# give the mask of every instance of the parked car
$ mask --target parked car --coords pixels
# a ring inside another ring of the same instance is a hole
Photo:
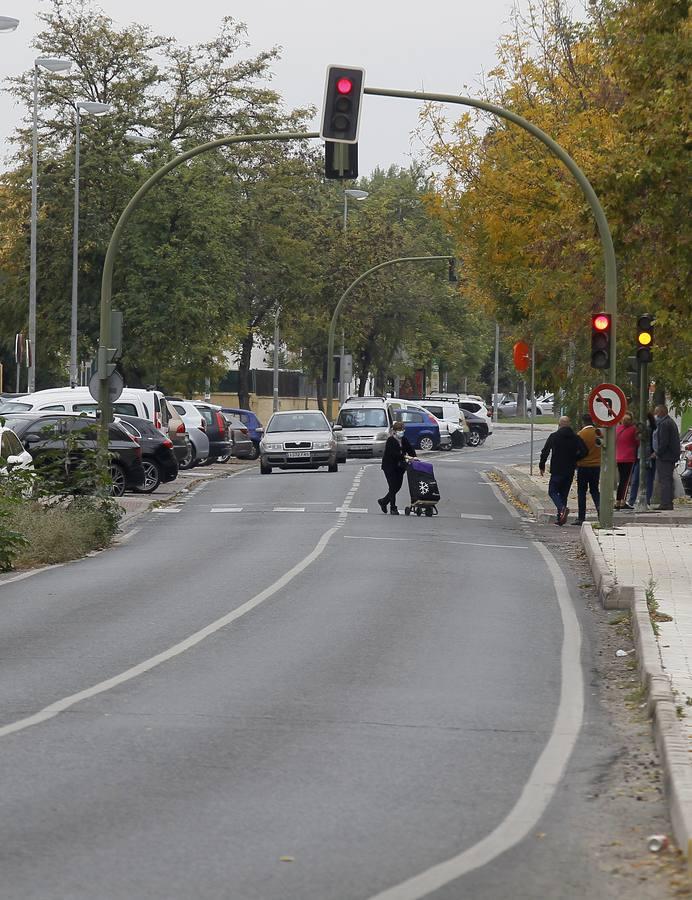
[[[337,443],[334,432],[340,432],[341,426],[337,424],[332,429],[325,415],[319,410],[305,410],[303,411],[279,411],[274,413],[268,423],[260,444],[260,470],[262,474],[271,474],[273,466],[283,469],[316,469],[324,465],[333,473],[338,472],[337,451]]]
[[[403,422],[405,435],[414,448],[424,450],[430,450],[438,448],[441,443],[441,436],[439,423],[431,413],[421,407],[405,401],[393,400],[389,403],[393,420]],[[451,437],[448,442],[451,448]]]
[[[517,414],[517,400],[516,395],[504,395],[500,400],[498,404],[498,415],[501,417],[515,417]],[[537,416],[546,415],[552,415],[554,407],[554,395],[550,394],[547,394],[536,397],[535,403]],[[526,398],[526,408],[527,416],[531,417],[532,413],[530,398]]]
[[[683,485],[686,495],[692,497],[692,427],[681,437],[681,454],[678,466],[678,471],[681,477]]]
[[[209,441],[209,453],[205,462],[214,462],[218,457],[230,456],[232,447],[228,424],[221,411],[221,407],[210,403],[193,401],[194,405],[203,416],[206,424],[206,434]]]
[[[385,397],[349,397],[341,407],[336,422],[340,429],[335,430],[337,442],[337,452],[338,462],[345,462],[348,457],[369,458],[381,458],[393,419]]]
[[[246,428],[253,445],[253,450],[251,454],[242,458],[255,459],[259,457],[259,444],[262,438],[263,428],[259,419],[255,413],[250,410],[239,408],[224,407],[220,410],[225,414],[229,414],[240,420]]]
[[[165,483],[175,480],[178,475],[179,466],[172,441],[166,437],[147,420],[135,417],[125,416],[119,416],[115,419],[136,439],[142,449],[142,464],[144,471],[144,482],[142,486],[134,489],[142,493],[151,493],[156,490],[161,483]]]
[[[33,471],[33,462],[31,454],[25,449],[17,435],[12,428],[6,425],[0,424],[0,476],[6,475],[11,471],[18,469]]]
[[[43,390],[28,394],[2,402],[0,414],[15,412],[64,412],[78,414],[94,414],[98,409],[98,404],[91,395],[87,387],[63,387]],[[173,415],[161,391],[132,388],[125,388],[119,397],[112,405],[114,415],[118,414],[135,416],[149,420],[164,434],[168,434],[169,421]]]
[[[209,457],[209,440],[206,434],[206,421],[201,412],[192,401],[186,401],[171,397],[167,398],[168,404],[184,424],[191,445],[189,452],[183,460],[179,462],[179,468],[185,470],[190,469]]]
[[[463,447],[466,443],[466,435],[462,422],[464,414],[457,403],[447,400],[437,400],[433,398],[426,398],[420,401],[420,405],[437,418],[442,432],[443,428],[449,434],[450,442],[448,449],[452,447]]]
[[[98,448],[96,420],[92,417],[64,414],[46,414],[25,412],[8,414],[3,416],[31,456],[35,467],[38,471],[57,458],[65,458],[71,471],[76,469],[84,459],[84,451],[94,451]],[[117,421],[109,424],[109,452],[111,457],[110,470],[112,485],[111,494],[119,498],[127,490],[133,490],[143,486],[145,478],[142,463],[142,449],[135,439]],[[71,435],[73,447],[68,456],[68,441]]]
[[[237,458],[250,459],[257,459],[257,454],[255,445],[249,434],[249,430],[240,419],[224,410],[222,410],[222,414],[228,423],[232,446],[232,450],[231,455]],[[224,461],[222,457],[218,461]]]

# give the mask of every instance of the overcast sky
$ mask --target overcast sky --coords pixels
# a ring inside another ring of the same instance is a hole
[[[282,49],[281,60],[275,65],[273,86],[290,107],[321,103],[326,65],[332,63],[365,67],[367,86],[475,94],[481,73],[493,68],[498,37],[507,32],[513,0],[310,0],[197,0],[196,4],[173,0],[101,0],[98,6],[120,26],[133,21],[150,26],[155,33],[172,35],[185,44],[212,39],[224,14],[246,24],[252,51],[279,45]],[[364,100],[359,143],[360,171],[365,175],[376,166],[407,165],[411,156],[411,133],[416,126],[418,106],[414,101],[369,97]],[[20,18],[20,27],[13,33],[0,34],[0,79],[30,69],[36,53],[30,46],[38,29],[37,12],[49,6],[44,0],[0,0],[0,14]],[[6,140],[21,119],[21,112],[6,94],[0,95],[1,164],[7,154]]]

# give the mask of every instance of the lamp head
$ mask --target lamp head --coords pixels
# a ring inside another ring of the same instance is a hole
[[[14,18],[12,17],[0,16],[0,32],[11,32],[16,30],[19,24],[19,19]]]
[[[40,57],[35,59],[34,64],[38,67],[54,73],[59,72],[70,71],[73,61],[65,59]]]

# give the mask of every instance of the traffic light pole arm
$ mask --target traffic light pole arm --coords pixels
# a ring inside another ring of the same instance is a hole
[[[504,108],[484,101],[462,96],[423,92],[402,91],[382,88],[372,88],[365,86],[364,93],[369,95],[401,98],[461,105],[483,110],[514,123],[535,137],[564,163],[579,185],[590,207],[595,218],[603,250],[605,273],[605,311],[611,315],[611,354],[609,376],[611,383],[616,384],[617,276],[616,261],[612,237],[604,211],[592,186],[577,164],[561,146],[542,130],[524,118]],[[615,482],[615,460],[614,433],[606,429],[607,439],[601,476],[601,488],[600,523],[602,527],[613,527],[612,499]]]
[[[328,419],[332,421],[334,363],[334,347],[336,326],[339,312],[346,298],[355,287],[373,272],[388,266],[404,262],[413,262],[443,260],[449,260],[455,258],[449,255],[438,256],[402,257],[386,261],[370,268],[355,279],[346,289],[341,296],[334,310],[330,324],[328,340],[327,379],[327,401],[326,406]]]
[[[148,192],[155,186],[171,171],[185,162],[203,153],[236,143],[305,140],[319,137],[318,132],[281,132],[270,134],[251,134],[227,136],[196,146],[173,158],[149,177],[132,197],[121,214],[111,236],[104,262],[101,287],[99,351],[100,359],[109,350],[111,339],[110,328],[113,268],[123,231],[130,218]],[[110,404],[108,394],[108,377],[104,367],[99,366],[99,402],[100,416],[99,447],[105,453],[108,447],[108,426],[111,416]]]

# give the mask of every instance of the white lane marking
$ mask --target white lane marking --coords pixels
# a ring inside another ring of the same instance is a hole
[[[305,512],[305,507],[274,507],[272,512]]]
[[[581,630],[569,593],[565,578],[553,555],[540,542],[532,542],[542,556],[552,577],[563,624],[563,637],[561,653],[561,687],[558,709],[550,736],[533,769],[517,802],[502,822],[488,835],[469,849],[401,883],[375,895],[369,900],[420,900],[468,873],[485,865],[520,842],[537,824],[556,791],[574,747],[583,722],[584,688],[580,658]]]
[[[210,510],[211,513],[230,513],[241,512],[243,511],[243,507],[212,507]]]
[[[434,538],[426,539],[422,539],[419,537],[412,538],[352,535],[344,535],[344,539],[363,540],[424,543],[447,544],[488,548],[501,549],[528,550],[528,545],[504,545],[476,542],[460,541]]]
[[[19,732],[53,718],[82,701],[106,692],[147,672],[192,648],[211,635],[237,620],[269,599],[281,590],[313,563],[323,552],[329,542],[346,521],[346,514],[340,514],[336,525],[324,532],[311,552],[272,584],[237,608],[165,650],[122,672],[91,687],[65,697],[43,708],[36,713],[0,727],[0,737]],[[365,469],[361,468],[354,478],[353,485],[358,485]],[[345,501],[344,506],[348,506],[349,501]],[[349,494],[354,492],[353,486]]]
[[[493,519],[493,515],[483,514],[477,514],[461,513],[459,518],[466,519],[489,520]]]
[[[121,535],[115,537],[113,541],[114,545],[119,545],[127,542],[132,539],[135,535],[141,531],[142,526],[138,526]]]
[[[358,514],[368,513],[368,508],[350,508],[344,509],[344,507],[337,507],[335,511],[340,513],[344,511],[348,513],[360,513]]]
[[[166,507],[162,508],[156,508],[151,511],[158,514],[167,513],[178,513],[182,511],[180,507],[175,508],[173,507]]]
[[[489,479],[485,483],[489,484],[492,488],[495,495],[498,500],[507,510],[512,517],[517,518],[521,518],[521,515],[517,509],[507,501],[499,487]]]

